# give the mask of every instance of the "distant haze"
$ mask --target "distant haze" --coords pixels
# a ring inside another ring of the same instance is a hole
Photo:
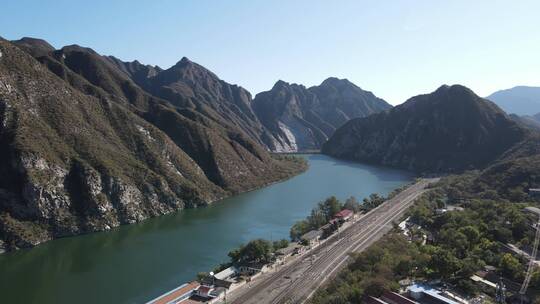
[[[486,98],[496,103],[504,110],[508,113],[523,115],[533,115],[540,114],[540,87],[517,86],[513,88],[495,92]]]

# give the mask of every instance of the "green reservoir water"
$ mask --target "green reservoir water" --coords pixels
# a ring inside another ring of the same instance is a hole
[[[218,202],[207,208],[182,211],[174,214],[148,220],[138,224],[124,226],[105,233],[98,233],[55,240],[31,249],[0,255],[0,303],[41,303],[143,303],[183,283],[193,279],[198,272],[211,270],[220,263],[226,261],[228,252],[242,243],[257,238],[277,239],[288,238],[289,227],[296,221],[305,217],[317,202],[333,194],[341,200],[355,195],[359,200],[374,192],[386,195],[392,190],[413,179],[413,175],[402,171],[342,161],[321,155],[304,155],[310,166],[308,171],[287,181]]]

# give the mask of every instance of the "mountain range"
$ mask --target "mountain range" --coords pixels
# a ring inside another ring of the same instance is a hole
[[[324,144],[322,152],[337,157],[392,166],[425,173],[442,172],[458,172],[470,169],[481,169],[496,161],[501,160],[511,154],[517,156],[527,149],[526,154],[538,153],[537,140],[534,136],[535,132],[515,121],[491,101],[481,98],[469,89],[460,85],[446,86],[446,85],[429,94],[416,96],[390,110],[366,117],[351,120],[335,132],[333,136]]]
[[[205,205],[232,194],[257,188],[288,177],[305,169],[305,164],[273,156],[260,144],[264,139],[264,130],[252,113],[241,109],[250,101],[249,93],[237,86],[227,84],[205,69],[184,59],[168,70],[136,63],[125,63],[78,46],[69,46],[56,50],[42,40],[25,39],[12,42],[0,40],[0,155],[0,238],[8,248],[28,247],[53,238],[101,230],[186,208]]]
[[[507,114],[491,101],[481,98],[463,86],[442,86],[431,94],[419,95],[394,108],[383,100],[344,79],[328,78],[319,85],[311,87],[279,81],[268,91],[259,93],[254,98],[243,87],[227,83],[209,70],[185,57],[167,69],[134,61],[126,62],[112,56],[103,56],[89,48],[73,45],[56,49],[44,40],[32,38],[10,41],[0,39],[0,248],[13,249],[32,246],[54,238],[108,229],[183,209],[204,206],[222,198],[285,179],[306,169],[306,163],[298,159],[277,155],[271,152],[297,152],[322,149],[323,153],[338,157],[392,166],[420,172],[453,172],[486,167],[496,162],[510,161],[539,154],[540,146],[535,125],[540,115],[525,117]]]
[[[363,117],[389,109],[391,105],[367,91],[361,89],[346,79],[328,78],[318,86],[307,88],[302,85],[292,84],[282,81],[278,81],[271,90],[257,94],[253,102],[253,108],[262,123],[271,133],[278,143],[276,150],[282,152],[295,151],[318,150],[334,132],[338,128],[352,118]]]
[[[136,62],[125,62],[113,56],[103,56],[89,48],[71,45],[56,49],[44,40],[33,38],[23,38],[15,41],[0,40],[0,155],[0,241],[9,249],[32,246],[44,241],[59,237],[103,230],[182,209],[203,206],[227,196],[257,188],[301,172],[307,165],[301,161],[274,155],[269,152],[293,152],[319,148],[335,129],[351,118],[364,116],[389,108],[387,103],[346,80],[329,78],[319,86],[310,88],[278,82],[271,91],[274,97],[268,98],[269,92],[261,93],[253,101],[250,93],[242,87],[225,82],[212,72],[185,57],[168,69]],[[283,86],[288,95],[284,97],[282,92],[272,92]]]
[[[517,86],[512,88],[498,91],[490,95],[486,98],[494,102],[502,108],[506,112],[510,114],[525,115],[534,115],[540,112],[540,87],[522,86]]]

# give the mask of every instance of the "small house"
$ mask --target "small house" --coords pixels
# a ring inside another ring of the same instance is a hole
[[[277,261],[280,262],[284,261],[286,258],[294,254],[297,250],[297,245],[296,243],[292,243],[294,244],[290,244],[288,247],[282,248],[277,250],[275,254],[276,258]]]
[[[232,284],[236,283],[236,277],[239,275],[239,271],[236,267],[232,266],[214,275],[214,285],[218,287],[230,288]]]
[[[320,239],[322,235],[322,231],[320,230],[312,230],[308,232],[301,236],[301,239],[306,242],[307,242],[308,245],[311,246],[317,243]]]
[[[411,298],[415,300],[420,300],[423,302],[427,302],[437,304],[461,304],[462,302],[455,299],[451,299],[445,295],[447,294],[428,285],[414,284],[407,289]]]
[[[265,264],[253,262],[254,263],[246,263],[238,266],[238,272],[242,275],[248,276],[252,276],[257,274],[266,270],[266,268],[267,268]]]
[[[346,209],[344,209],[342,210],[336,214],[335,214],[334,218],[339,220],[343,222],[350,220],[353,217],[354,213],[352,210]]]

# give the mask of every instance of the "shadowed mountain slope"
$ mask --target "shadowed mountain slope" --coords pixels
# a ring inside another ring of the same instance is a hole
[[[510,150],[530,138],[530,131],[515,122],[492,102],[481,98],[465,87],[454,84],[454,86],[442,86],[433,93],[414,97],[389,111],[350,121],[340,128],[323,147],[323,152],[333,156],[393,166],[423,172],[451,172],[484,167],[501,157]]]
[[[193,109],[177,107],[168,101],[148,94],[108,57],[101,56],[90,49],[73,46],[65,47],[60,50],[45,50],[39,40],[9,42],[0,39],[0,238],[8,248],[27,247],[57,237],[101,230],[186,208],[204,205],[234,193],[253,189],[287,177],[304,169],[304,164],[272,157],[259,145],[235,127],[223,126]]]

